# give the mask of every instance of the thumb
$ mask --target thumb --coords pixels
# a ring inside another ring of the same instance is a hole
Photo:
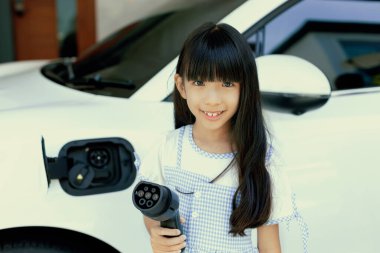
[[[180,218],[180,222],[181,224],[185,223],[185,218],[181,217]]]

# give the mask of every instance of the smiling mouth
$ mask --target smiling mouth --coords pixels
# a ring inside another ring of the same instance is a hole
[[[215,118],[222,114],[224,111],[213,111],[215,112],[202,111],[202,114],[203,112],[206,116],[211,118]]]

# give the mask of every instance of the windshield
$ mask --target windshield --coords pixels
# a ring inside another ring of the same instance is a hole
[[[245,0],[233,1],[211,0],[213,1],[202,2],[192,7],[147,18],[123,28],[91,48],[82,56],[73,62],[68,60],[50,64],[43,69],[43,73],[49,78],[58,83],[72,88],[95,94],[128,98],[132,95],[168,63],[177,56],[185,39],[190,32],[200,25],[206,22],[217,22],[241,4]]]

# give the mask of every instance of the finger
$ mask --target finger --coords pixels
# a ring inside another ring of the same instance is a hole
[[[172,237],[171,238],[162,236],[156,237],[152,237],[151,239],[151,243],[152,245],[156,245],[161,248],[161,246],[164,247],[169,247],[174,245],[178,245],[184,243],[186,239],[186,236],[184,235],[180,235],[182,236]]]
[[[176,245],[184,243],[186,239],[186,236],[184,235],[182,235],[180,236],[168,238],[164,238],[166,239],[165,241],[166,245],[170,246],[171,245]]]
[[[174,229],[159,227],[153,227],[151,230],[152,236],[177,236],[181,234],[180,230],[178,229]]]
[[[180,253],[181,251],[182,250],[178,250],[167,252],[169,251],[155,250],[157,251],[153,250],[154,253]]]
[[[183,224],[184,224],[186,220],[184,219],[186,218],[180,217],[180,223]]]
[[[186,242],[184,242],[174,245],[166,246],[162,245],[152,244],[152,248],[154,249],[154,252],[159,251],[168,252],[175,251],[179,251],[185,247],[186,247]]]
[[[158,251],[152,251],[155,253],[181,253],[181,250],[169,251],[171,252],[165,251],[160,251],[162,250]]]

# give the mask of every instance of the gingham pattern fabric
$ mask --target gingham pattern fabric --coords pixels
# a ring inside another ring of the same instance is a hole
[[[304,253],[308,253],[308,249],[309,231],[308,226],[299,212],[297,207],[296,204],[296,195],[292,193],[292,203],[293,211],[292,215],[287,216],[276,219],[268,220],[265,224],[265,225],[269,225],[278,224],[284,222],[286,222],[288,231],[289,229],[289,223],[295,219],[298,223],[299,227],[301,231],[302,237],[303,251]]]
[[[184,232],[187,236],[187,244],[185,252],[198,253],[258,253],[257,248],[253,247],[251,239],[251,229],[245,230],[246,236],[233,236],[229,233],[230,227],[229,222],[229,218],[232,211],[232,201],[236,188],[227,186],[209,183],[212,179],[205,176],[190,172],[181,168],[182,152],[182,146],[185,127],[180,129],[178,142],[177,167],[164,167],[165,180],[168,186],[177,193],[180,199],[180,213],[185,219]],[[202,155],[207,155],[205,151]],[[219,158],[227,158],[223,156]]]
[[[212,160],[217,159],[232,159],[228,155],[212,156],[208,153],[199,149],[194,142],[192,135],[183,135],[193,129],[190,125],[176,130],[177,136],[175,143],[176,148],[170,149],[171,155],[174,159],[172,165],[168,165],[165,161],[161,164],[165,177],[165,184],[178,194],[180,201],[180,213],[186,220],[184,227],[184,232],[187,236],[187,246],[185,252],[198,253],[212,253],[210,252],[229,253],[235,252],[244,253],[257,253],[259,252],[251,240],[252,229],[248,229],[244,232],[248,235],[243,237],[239,236],[234,237],[229,234],[229,219],[232,209],[232,201],[236,187],[219,184],[210,184],[211,178],[186,169],[182,167],[182,153],[184,149],[188,151],[192,149],[201,155]],[[304,252],[307,253],[308,229],[300,214],[297,209],[295,202],[295,196],[293,193],[292,200],[292,206],[287,214],[283,216],[275,216],[276,218],[269,220],[266,225],[276,224],[285,222],[289,227],[289,223],[294,220],[298,221],[303,237]],[[148,173],[148,178],[139,173],[139,179],[149,181],[156,182],[150,176],[156,177]],[[266,162],[270,162],[269,161],[274,149],[270,147],[267,154]],[[184,146],[184,140],[189,140],[186,144],[186,149]],[[191,166],[191,159],[186,164]]]
[[[184,232],[187,236],[187,243],[186,252],[203,252],[207,253],[216,252],[230,253],[234,252],[245,253],[259,252],[253,247],[251,239],[251,229],[246,230],[247,236],[232,236],[229,232],[230,228],[229,223],[229,218],[232,211],[232,201],[236,188],[221,185],[209,184],[210,178],[187,171],[175,168],[165,167],[165,173],[168,187],[175,191],[180,198],[180,214],[184,217],[186,221],[183,226]]]

